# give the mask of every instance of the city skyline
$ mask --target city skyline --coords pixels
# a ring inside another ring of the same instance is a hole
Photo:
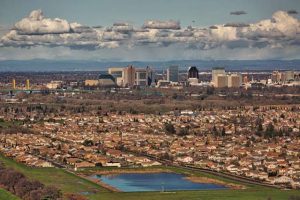
[[[232,1],[220,0],[209,3],[202,1],[190,1],[183,3],[176,1],[172,5],[162,2],[155,1],[151,3],[145,1],[137,2],[133,0],[128,6],[123,3],[102,1],[98,2],[90,1],[88,5],[78,2],[73,5],[67,0],[61,2],[58,7],[54,7],[54,3],[30,1],[23,6],[23,2],[11,1],[3,1],[0,14],[0,60],[15,60],[44,59],[63,60],[68,59],[124,61],[138,60],[145,61],[160,61],[178,59],[189,60],[193,59],[212,60],[243,60],[276,59],[280,60],[299,59],[298,50],[299,52],[300,26],[298,12],[300,4],[292,0],[285,2],[264,0],[259,3],[243,1]],[[217,5],[225,5],[222,9],[214,10]]]

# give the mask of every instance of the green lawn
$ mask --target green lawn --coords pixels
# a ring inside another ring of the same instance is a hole
[[[184,191],[172,193],[147,192],[131,193],[120,193],[108,194],[102,195],[104,194],[97,194],[89,197],[94,200],[113,200],[117,199],[128,200],[268,200],[269,198],[273,200],[288,200],[290,195],[295,195],[300,196],[299,191],[291,191],[269,190],[265,190],[259,189],[261,190],[251,190],[241,191],[231,190],[223,191],[225,190],[219,191]]]
[[[20,199],[7,191],[1,188],[0,189],[0,200],[18,200]]]
[[[92,192],[108,192],[107,190],[90,181],[79,177],[64,170],[56,168],[32,168],[16,162],[13,160],[5,157],[0,154],[0,160],[4,162],[7,167],[11,167],[18,171],[19,171],[28,177],[39,181],[47,185],[51,185],[55,186],[63,191],[63,193],[69,193]]]
[[[67,172],[61,169],[51,168],[31,168],[4,157],[0,155],[0,159],[8,166],[13,168],[23,173],[27,176],[40,181],[47,185],[53,185],[61,189],[63,193],[95,192],[96,193],[88,195],[88,198],[92,200],[165,200],[208,200],[266,200],[269,198],[273,200],[288,200],[291,195],[300,196],[300,191],[294,190],[285,191],[281,190],[268,188],[259,186],[247,185],[247,189],[241,190],[214,190],[192,191],[167,192],[163,193],[157,192],[126,192],[119,193],[115,192],[111,192],[89,181]],[[196,176],[207,176],[211,178],[216,178],[224,181],[231,182],[230,180],[203,173],[193,172],[176,168],[169,167],[167,168],[179,173],[191,173]],[[7,200],[15,198],[8,197]],[[3,199],[1,195],[0,197],[1,200]]]

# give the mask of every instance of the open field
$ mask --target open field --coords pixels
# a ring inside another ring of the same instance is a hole
[[[20,199],[7,191],[1,188],[0,189],[0,200],[18,200]]]
[[[128,200],[170,200],[168,199],[177,200],[265,200],[269,199],[276,200],[288,200],[290,195],[298,195],[299,197],[299,192],[293,191],[286,192],[270,190],[256,189],[252,189],[254,190],[240,191],[230,190],[226,191],[222,190],[223,191],[215,191],[217,190],[211,191],[183,191],[170,193],[150,192],[121,193],[107,194],[97,194],[89,197],[94,200],[104,199],[102,200],[113,200],[117,199]]]
[[[212,200],[218,200],[222,199],[227,200],[266,200],[270,198],[273,200],[288,200],[291,195],[300,196],[300,191],[292,190],[281,190],[251,185],[246,185],[247,189],[241,190],[214,190],[192,191],[167,192],[163,193],[159,192],[143,192],[125,193],[111,192],[92,182],[65,171],[65,170],[54,168],[31,168],[7,158],[0,155],[0,160],[4,162],[6,166],[11,167],[23,173],[29,177],[38,180],[47,185],[54,185],[62,190],[63,194],[70,193],[74,193],[91,192],[87,197],[92,200],[116,200],[120,199],[125,200],[165,200],[170,199],[179,200],[183,199]],[[211,178],[215,178],[225,182],[239,183],[230,180],[203,173],[193,172],[186,170],[169,167],[167,169],[178,173],[191,174],[195,176],[203,176]],[[3,199],[1,195],[7,195],[6,192],[0,191],[0,199]],[[15,199],[12,195],[4,199]],[[94,171],[89,169],[89,173]]]
[[[24,165],[18,163],[13,160],[0,155],[0,160],[4,162],[7,167],[11,167],[18,171],[22,173],[26,176],[33,179],[38,180],[43,183],[47,185],[52,185],[61,189],[63,193],[69,193],[92,192],[103,192],[108,191],[103,188],[92,182],[79,177],[64,170],[56,168],[31,168]]]

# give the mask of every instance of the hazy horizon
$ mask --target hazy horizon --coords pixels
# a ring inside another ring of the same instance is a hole
[[[132,65],[136,67],[145,68],[147,65],[156,70],[165,70],[168,66],[173,65],[178,65],[181,70],[186,70],[190,66],[195,66],[201,71],[205,71],[210,70],[214,67],[219,66],[224,67],[228,70],[238,71],[257,70],[255,71],[268,70],[266,71],[275,70],[300,70],[300,60],[180,60],[158,61],[113,61],[79,60],[55,60],[36,59],[32,60],[14,60],[0,61],[0,71],[5,72],[13,71],[14,72],[22,72],[35,71],[39,72],[48,71],[106,71],[110,67],[121,67],[129,65]]]

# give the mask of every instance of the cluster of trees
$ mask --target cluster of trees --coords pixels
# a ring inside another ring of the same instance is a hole
[[[166,123],[164,124],[164,128],[166,132],[166,133],[173,134],[177,133],[176,132],[176,130],[173,124],[171,123]]]
[[[83,143],[84,146],[94,146],[94,142],[92,140],[86,139]]]
[[[191,131],[189,126],[185,127],[181,127],[176,130],[173,124],[171,123],[165,123],[164,125],[164,129],[166,133],[171,134],[175,134],[179,136],[185,136],[191,134],[193,134],[193,131]],[[212,130],[212,134],[217,137],[222,137],[226,136],[226,131],[224,127],[220,130],[217,129],[216,126],[213,126]]]
[[[223,127],[221,131],[216,128],[216,126],[213,126],[212,130],[212,134],[217,137],[219,136],[220,137],[224,137],[226,135],[226,131],[224,127]]]
[[[179,136],[185,136],[189,134],[189,128],[191,127],[185,127],[181,128],[183,127],[178,128],[177,132],[173,124],[171,123],[165,123],[164,125],[164,129],[166,133],[171,134],[177,134]]]
[[[42,200],[40,199],[54,200],[61,199],[62,195],[61,191],[54,187],[50,186],[46,186],[39,182],[40,181],[29,180],[21,173],[16,171],[12,169],[5,168],[3,164],[1,162],[0,165],[0,186],[14,194],[22,199],[27,200]]]
[[[277,136],[281,137],[281,136],[285,135],[289,135],[292,130],[290,127],[287,131],[281,130],[283,129],[276,130],[274,127],[273,123],[271,121],[267,126],[265,130],[264,130],[261,122],[260,121],[257,125],[256,135],[261,136],[259,137],[269,138],[273,138]]]

